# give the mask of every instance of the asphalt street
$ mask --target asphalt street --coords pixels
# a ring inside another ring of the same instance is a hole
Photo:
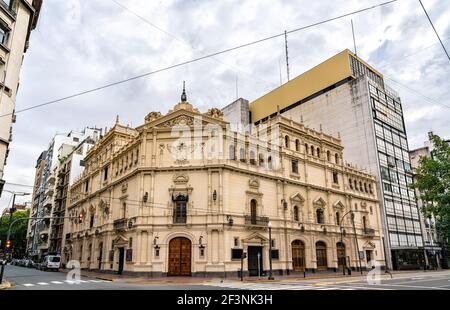
[[[228,280],[213,279],[203,282],[189,284],[157,283],[139,284],[122,281],[108,281],[94,278],[82,277],[78,283],[67,277],[66,273],[60,272],[44,271],[28,268],[7,265],[5,269],[5,278],[13,284],[12,290],[233,290],[331,290],[450,290],[450,271],[430,272],[417,271],[413,273],[403,274],[395,274],[391,280],[384,275],[382,280],[368,282],[366,278],[344,278],[346,277],[327,279],[295,280],[284,280],[272,282],[244,282]]]

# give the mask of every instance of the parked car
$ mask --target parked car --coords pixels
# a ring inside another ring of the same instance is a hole
[[[40,270],[44,270],[45,271],[50,270],[54,270],[59,271],[59,269],[61,265],[61,257],[58,255],[49,255],[45,256],[41,262],[42,263],[39,263],[37,268]]]

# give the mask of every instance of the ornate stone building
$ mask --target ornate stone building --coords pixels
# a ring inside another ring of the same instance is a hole
[[[74,218],[65,222],[63,261],[80,260],[81,268],[152,275],[236,275],[241,266],[242,252],[247,254],[243,264],[245,274],[257,275],[269,271],[269,250],[270,246],[274,274],[311,270],[338,270],[344,266],[365,268],[375,264],[384,266],[384,255],[380,233],[380,215],[374,177],[345,163],[342,158],[343,149],[339,139],[311,129],[278,115],[243,134],[231,131],[220,110],[214,108],[203,114],[187,102],[184,91],[181,102],[165,115],[155,112],[148,114],[143,125],[136,128],[129,128],[116,123],[87,153],[83,175],[70,187],[67,213]],[[269,228],[273,237],[269,241]]]

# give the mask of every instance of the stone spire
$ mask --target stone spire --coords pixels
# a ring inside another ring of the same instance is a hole
[[[181,97],[181,102],[185,102],[187,101],[187,97],[185,89],[185,81],[183,81],[183,89]]]

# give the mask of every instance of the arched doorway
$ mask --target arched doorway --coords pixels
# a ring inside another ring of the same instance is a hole
[[[173,239],[169,243],[168,276],[191,276],[191,242],[189,239],[182,237],[178,237]]]
[[[294,240],[292,243],[292,250],[293,270],[296,271],[304,271],[305,269],[305,247],[304,243],[300,240]]]
[[[317,269],[320,270],[327,270],[328,266],[327,261],[327,251],[325,242],[319,241],[317,242],[316,243],[316,249]]]
[[[346,257],[345,244],[338,242],[336,245],[337,250],[338,266],[340,268],[346,267]]]

